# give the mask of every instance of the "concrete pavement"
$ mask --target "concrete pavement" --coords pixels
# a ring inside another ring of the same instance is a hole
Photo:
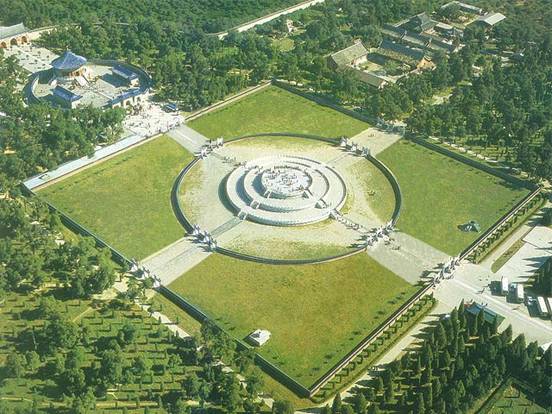
[[[371,149],[371,154],[374,156],[382,152],[402,138],[402,136],[398,134],[386,132],[374,127],[370,127],[351,138],[350,141],[357,143],[362,146],[366,146]]]
[[[531,316],[525,304],[508,303],[506,297],[493,294],[490,288],[491,282],[498,280],[496,275],[484,267],[470,263],[463,263],[457,270],[452,279],[446,279],[436,286],[434,294],[438,300],[448,305],[451,309],[459,304],[461,300],[487,304],[489,308],[505,318],[501,328],[511,324],[514,336],[523,333],[528,341],[537,341],[541,344],[549,341],[552,336],[552,322]]]
[[[495,261],[500,257],[514,244],[528,233],[536,226],[540,223],[545,209],[552,207],[552,203],[547,202],[544,206],[524,223],[520,226],[508,237],[488,255],[484,259],[480,264],[485,267],[490,268]]]
[[[161,282],[164,286],[168,286],[172,282],[196,265],[209,256],[211,252],[206,250],[205,246],[199,244],[191,237],[183,237],[183,238],[168,246],[149,257],[141,261],[141,264],[151,271],[151,273],[160,278]]]
[[[537,226],[526,235],[523,239],[524,244],[505,264],[497,273],[501,276],[507,277],[510,282],[527,282],[532,278],[534,274],[552,255],[552,229],[541,226]]]
[[[208,140],[206,137],[184,124],[179,126],[168,131],[168,133],[166,134],[193,154],[197,153],[200,149]]]

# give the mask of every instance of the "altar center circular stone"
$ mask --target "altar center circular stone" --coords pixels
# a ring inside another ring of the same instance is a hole
[[[329,218],[332,212],[341,208],[346,200],[346,187],[343,179],[336,170],[320,162],[305,157],[291,156],[270,156],[252,160],[238,167],[229,174],[226,184],[226,190],[227,196],[238,217],[242,219],[247,219],[258,223],[279,226],[294,226],[315,223]]]

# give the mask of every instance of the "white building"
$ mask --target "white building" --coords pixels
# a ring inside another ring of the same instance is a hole
[[[546,318],[549,316],[549,315],[545,299],[541,296],[538,296],[537,299],[537,305],[538,311],[541,317]]]
[[[476,21],[478,23],[488,27],[492,27],[499,23],[500,22],[506,19],[506,18],[507,17],[500,13],[496,12],[491,12],[479,17]]]
[[[257,329],[248,336],[247,339],[256,346],[261,346],[265,344],[270,338],[271,336],[271,332],[267,330],[259,329]]]

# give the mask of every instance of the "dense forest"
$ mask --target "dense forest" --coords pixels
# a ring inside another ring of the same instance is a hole
[[[131,407],[145,406],[145,413],[154,408],[156,413],[190,414],[191,408],[187,401],[193,399],[201,402],[202,407],[214,407],[225,412],[259,413],[261,405],[257,399],[264,380],[253,363],[254,354],[248,351],[238,352],[234,341],[216,327],[206,323],[195,338],[180,339],[136,304],[146,301],[145,290],[151,287],[151,279],[128,278],[128,290],[119,293],[108,290],[126,270],[115,266],[109,250],[95,248],[94,240],[69,233],[61,224],[59,217],[37,199],[12,195],[0,202],[0,328],[2,332],[2,367],[0,371],[1,395],[0,414],[36,414],[49,412],[78,414],[97,413],[100,407],[118,408],[117,402],[109,402],[108,395],[117,389]],[[241,373],[246,386],[242,387],[235,372],[224,370],[221,359]],[[19,398],[30,391],[33,399]],[[15,401],[8,401],[15,390]]]
[[[119,58],[141,65],[152,73],[159,99],[180,101],[185,109],[196,109],[210,104],[261,80],[276,77],[300,82],[322,96],[389,120],[406,119],[412,132],[449,138],[460,136],[475,144],[503,146],[508,162],[519,166],[534,176],[551,177],[551,153],[549,117],[551,89],[550,76],[551,13],[546,0],[516,4],[488,1],[476,2],[484,7],[505,12],[508,18],[489,33],[473,27],[466,31],[465,48],[449,57],[436,55],[437,69],[429,73],[404,78],[394,85],[375,92],[347,71],[332,71],[327,66],[325,56],[350,44],[355,38],[361,38],[367,46],[376,46],[381,39],[380,26],[425,10],[430,11],[437,7],[437,1],[416,1],[332,0],[290,16],[302,29],[291,36],[294,47],[284,51],[275,46],[273,39],[288,37],[284,17],[246,33],[231,33],[222,41],[206,34],[201,24],[181,25],[176,9],[152,8],[142,12],[128,13],[114,3],[106,4],[91,13],[82,13],[77,25],[63,26],[42,39],[45,45],[58,50],[69,48],[88,57]],[[49,22],[64,23],[73,12],[59,5],[51,10],[29,7],[23,20],[35,24]],[[432,105],[430,97],[452,87],[452,99],[439,105]],[[522,58],[505,66],[501,64],[501,50]],[[74,3],[74,10],[87,10],[88,1]],[[482,74],[473,74],[474,66],[480,67]],[[120,13],[125,15],[125,24],[121,25]]]
[[[20,197],[4,199],[0,205],[0,232],[3,236],[0,243],[0,299],[8,292],[16,292],[22,289],[39,289],[47,281],[55,281],[66,288],[66,296],[74,298],[87,298],[94,294],[100,293],[112,286],[115,280],[115,270],[110,251],[96,249],[94,239],[79,238],[75,241],[65,241],[62,235],[63,227],[58,216],[49,212],[48,208],[37,200],[28,201]]]
[[[470,82],[455,88],[449,100],[439,105],[422,104],[418,106],[408,120],[409,127],[412,131],[429,136],[437,136],[454,140],[458,139],[485,146],[493,145],[502,148],[507,162],[514,162],[533,176],[552,178],[552,82],[552,32],[550,27],[535,25],[529,30],[524,30],[528,25],[522,20],[527,18],[526,9],[519,9],[525,11],[510,16],[506,25],[498,26],[496,35],[498,48],[514,52],[507,60],[495,58],[480,76],[469,76]],[[474,37],[475,47],[484,48],[485,37]],[[552,20],[552,14],[549,9],[546,13]]]
[[[79,20],[79,26],[66,26],[44,38],[44,45],[59,50],[69,48],[88,57],[120,58],[141,65],[152,73],[161,99],[178,100],[191,109],[202,107],[241,89],[245,86],[276,76],[288,79],[310,81],[318,89],[329,90],[339,96],[347,96],[353,92],[349,86],[352,81],[356,88],[362,88],[362,84],[346,74],[336,74],[328,70],[324,55],[346,46],[356,37],[361,36],[370,44],[375,44],[380,37],[378,27],[385,22],[403,18],[434,3],[420,0],[415,1],[371,2],[345,0],[328,2],[294,14],[292,18],[302,23],[306,30],[296,37],[296,46],[293,50],[284,52],[277,49],[270,38],[261,34],[269,30],[275,34],[283,35],[287,33],[283,18],[259,28],[258,32],[232,33],[222,41],[207,35],[197,25],[184,28],[168,24],[157,16],[134,14],[128,17],[129,24],[123,26],[108,13],[101,17],[101,26],[90,20]],[[343,27],[350,28],[344,32]]]
[[[372,414],[380,412],[454,414],[470,412],[496,387],[509,377],[520,378],[535,390],[537,400],[545,407],[549,407],[550,368],[552,364],[552,348],[542,355],[536,342],[526,344],[523,334],[512,340],[511,326],[498,333],[496,319],[491,323],[484,319],[482,310],[475,317],[467,312],[462,302],[451,314],[429,330],[420,348],[416,351],[408,353],[391,363],[366,386],[357,388],[353,405],[343,404],[339,398],[334,399],[333,406],[324,408],[323,414]]]
[[[229,29],[239,24],[256,18],[277,10],[297,4],[300,0],[136,0],[131,2],[124,0],[105,1],[99,2],[95,0],[20,0],[16,1],[0,0],[0,8],[3,12],[2,19],[5,24],[13,24],[24,21],[28,27],[39,27],[63,23],[102,23],[108,20],[121,24],[133,23],[141,20],[150,23],[157,23],[178,30],[186,30],[190,27],[198,28],[207,33],[214,33]]]

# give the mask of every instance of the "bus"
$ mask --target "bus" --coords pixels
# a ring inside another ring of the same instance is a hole
[[[541,317],[546,318],[550,315],[549,314],[546,303],[545,299],[541,296],[540,296],[538,297],[537,298],[537,306],[539,313]]]
[[[517,283],[515,287],[515,296],[516,300],[518,303],[522,303],[524,300],[524,288],[523,284],[519,283]]]
[[[547,299],[546,297],[546,303],[547,303],[549,315],[552,315],[552,297],[548,297]]]
[[[508,295],[509,290],[509,286],[508,279],[509,278],[503,277],[501,279],[501,294],[504,296]]]

